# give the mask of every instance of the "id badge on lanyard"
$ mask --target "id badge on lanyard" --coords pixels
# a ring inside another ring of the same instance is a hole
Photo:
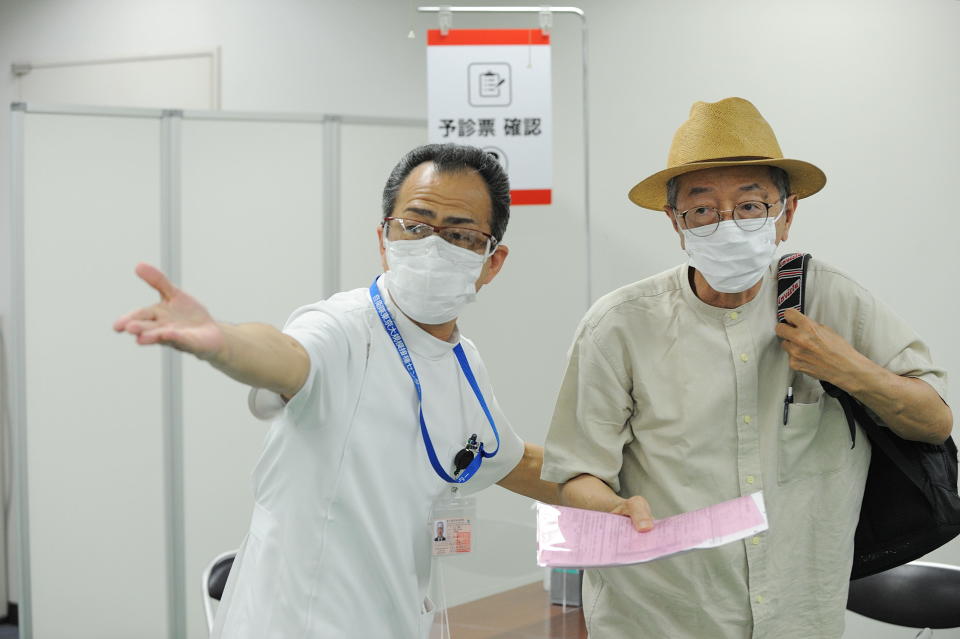
[[[444,496],[434,504],[427,522],[427,532],[431,541],[432,556],[437,557],[469,554],[473,549],[473,526],[476,516],[476,501],[474,497],[458,496],[457,492],[445,491]]]

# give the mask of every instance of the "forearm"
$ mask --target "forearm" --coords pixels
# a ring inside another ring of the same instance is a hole
[[[543,503],[552,504],[559,504],[559,488],[557,484],[540,479],[543,459],[543,447],[529,443],[525,443],[523,456],[513,471],[501,480],[498,485],[512,491]]]
[[[886,425],[903,438],[937,444],[941,443],[951,434],[953,419],[952,412],[932,387],[921,379],[899,376],[880,366],[870,362],[859,375],[846,385],[849,393],[874,412]]]
[[[626,500],[618,495],[603,481],[592,475],[582,474],[561,485],[560,490],[560,503],[565,506],[605,512],[612,512],[623,504]]]
[[[630,517],[635,529],[640,532],[650,531],[654,525],[654,518],[649,504],[643,496],[636,495],[629,498],[620,497],[604,482],[593,475],[582,474],[563,484],[560,489],[560,503],[566,506],[611,513]]]
[[[269,325],[256,323],[234,324],[218,323],[223,339],[222,347],[205,359],[212,365],[232,378],[244,384],[273,391],[288,399],[297,393],[306,380],[309,370],[309,357],[299,342]]]

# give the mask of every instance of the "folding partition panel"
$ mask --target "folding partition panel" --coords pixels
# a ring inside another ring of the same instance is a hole
[[[153,299],[131,272],[138,260],[159,261],[161,252],[160,169],[160,113],[141,112],[129,117],[17,113],[22,122],[20,217],[22,277],[16,288],[21,306],[16,347],[19,363],[11,375],[21,384],[17,398],[20,447],[22,513],[29,543],[29,571],[22,584],[30,610],[24,636],[103,639],[158,638],[169,635],[165,517],[163,414],[160,351],[143,352],[111,331],[112,321],[130,307]]]
[[[320,117],[316,121],[224,120],[186,112],[181,126],[180,255],[183,287],[204,303],[216,318],[231,322],[259,321],[281,327],[293,309],[324,298],[325,225],[323,207],[324,171],[324,125]],[[207,636],[198,584],[203,567],[218,554],[238,547],[248,526],[253,502],[250,477],[269,424],[255,420],[247,409],[247,389],[201,361],[186,356],[183,363],[183,436],[185,531],[185,567],[187,594],[187,638],[198,639]]]

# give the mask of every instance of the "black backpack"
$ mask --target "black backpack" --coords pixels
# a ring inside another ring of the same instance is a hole
[[[939,445],[905,440],[874,420],[861,403],[844,391],[827,382],[821,381],[825,392],[838,400],[844,411],[850,430],[852,446],[856,444],[856,423],[860,424],[872,444],[872,452],[855,540],[854,557],[851,579],[865,577],[910,562],[943,545],[960,534],[960,498],[957,485],[958,475],[957,448],[952,438]],[[778,321],[782,321],[785,310],[791,307],[804,312],[806,270],[810,254],[794,253],[781,258],[778,268]]]

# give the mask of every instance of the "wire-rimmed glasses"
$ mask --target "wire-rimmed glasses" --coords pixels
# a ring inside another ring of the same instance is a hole
[[[772,204],[761,201],[747,201],[737,204],[733,209],[722,210],[715,207],[701,206],[691,208],[675,214],[678,222],[683,230],[688,230],[694,235],[702,237],[708,236],[714,233],[722,220],[722,213],[732,213],[733,220],[740,229],[750,232],[759,230],[763,227],[769,217],[769,211],[776,203]]]
[[[499,242],[491,234],[475,229],[457,226],[437,226],[417,220],[395,217],[385,217],[383,223],[388,240],[411,240],[424,239],[436,234],[452,245],[483,255],[491,255]]]

